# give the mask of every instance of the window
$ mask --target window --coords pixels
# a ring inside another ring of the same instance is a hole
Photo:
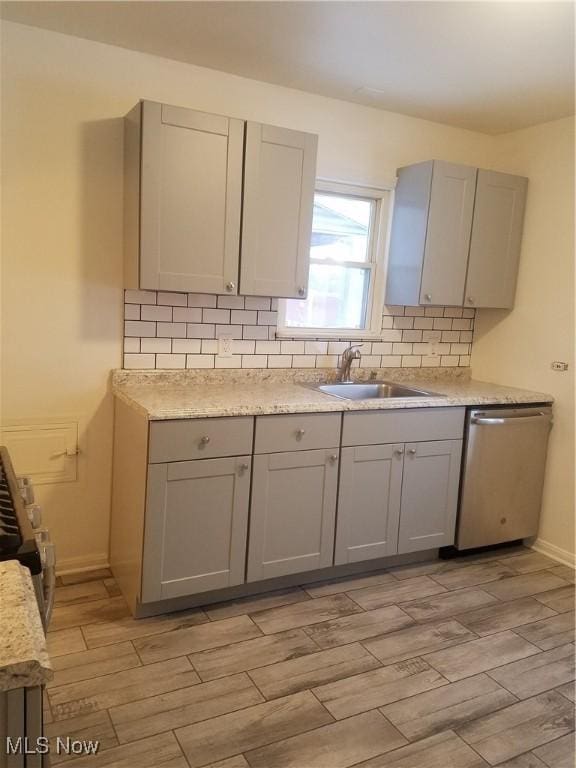
[[[306,300],[288,299],[280,302],[279,335],[356,338],[374,335],[380,331],[383,302],[382,256],[386,227],[384,219],[387,215],[388,192],[341,185],[319,183],[314,199],[308,292]]]

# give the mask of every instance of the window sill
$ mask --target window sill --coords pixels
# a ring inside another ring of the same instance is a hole
[[[369,329],[363,331],[342,329],[336,330],[308,329],[289,329],[283,328],[276,330],[275,337],[279,339],[314,340],[332,340],[357,340],[359,341],[364,340],[368,341],[381,340],[381,335]]]

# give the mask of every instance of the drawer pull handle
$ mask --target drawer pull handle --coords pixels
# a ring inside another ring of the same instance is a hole
[[[399,457],[403,455],[404,453],[403,449],[396,449],[393,451],[394,455]]]
[[[336,454],[332,454],[331,456],[330,454],[329,460],[331,464],[336,464],[336,463],[338,460],[338,455]]]
[[[412,448],[410,449],[408,449],[408,454],[412,456],[416,455],[416,449]]]
[[[202,436],[200,440],[200,443],[201,447],[202,447],[210,443],[210,437],[208,436]]]
[[[302,439],[306,432],[306,430],[301,428],[295,431],[297,441]]]

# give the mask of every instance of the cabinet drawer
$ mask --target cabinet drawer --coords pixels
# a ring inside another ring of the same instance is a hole
[[[157,463],[243,455],[252,453],[253,417],[224,417],[222,418],[196,419],[165,421],[155,421],[150,424],[149,463]]]
[[[342,446],[348,446],[438,440],[463,439],[465,408],[446,408],[414,409],[402,409],[386,411],[368,411],[344,414]]]
[[[340,425],[341,417],[339,413],[332,414],[303,414],[272,416],[256,417],[255,448],[255,454],[338,447],[340,439]]]

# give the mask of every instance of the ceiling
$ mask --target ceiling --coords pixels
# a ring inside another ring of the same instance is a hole
[[[6,19],[327,96],[496,135],[574,113],[574,4],[570,2],[409,2],[405,1],[243,2],[192,2],[86,1],[1,2],[0,14]]]

